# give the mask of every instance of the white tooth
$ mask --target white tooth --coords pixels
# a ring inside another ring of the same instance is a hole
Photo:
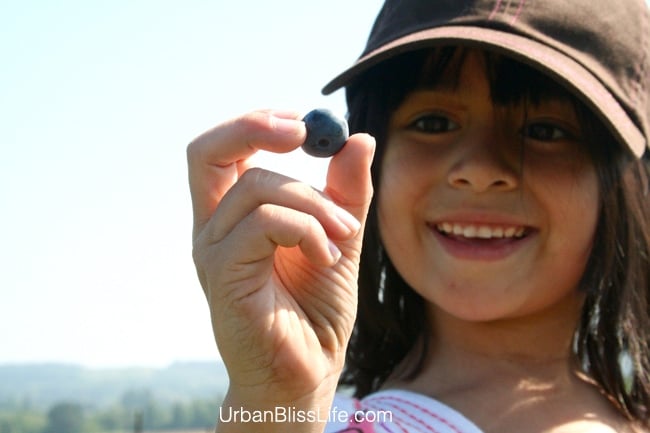
[[[472,226],[468,226],[464,228],[463,232],[463,236],[466,237],[471,238],[476,237],[477,230],[476,227]]]
[[[484,239],[501,238],[523,237],[525,233],[525,227],[501,227],[479,226],[470,225],[465,226],[448,222],[443,222],[436,225],[437,229],[442,232],[459,236],[463,236],[469,238],[476,238],[476,237]]]
[[[480,226],[477,231],[477,235],[479,238],[488,239],[492,238],[493,236],[492,229],[491,231],[490,227],[484,226]]]

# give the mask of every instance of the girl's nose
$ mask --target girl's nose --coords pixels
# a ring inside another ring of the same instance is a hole
[[[518,165],[519,158],[512,155],[515,151],[504,145],[503,141],[494,135],[482,134],[482,136],[475,136],[459,146],[457,159],[452,166],[448,175],[448,183],[454,188],[469,190],[477,193],[491,191],[507,191],[515,189],[518,185],[519,180]]]

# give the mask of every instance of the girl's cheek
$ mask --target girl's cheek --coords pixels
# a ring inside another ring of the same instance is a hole
[[[594,165],[583,151],[576,150],[567,152],[555,153],[550,153],[532,152],[525,149],[522,161],[523,162],[522,173],[524,180],[528,178],[536,179],[544,182],[548,182],[550,185],[558,183],[565,186],[568,184],[589,186],[591,190],[591,186],[597,183]]]

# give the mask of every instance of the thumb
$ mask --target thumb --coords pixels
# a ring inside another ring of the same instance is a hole
[[[363,225],[372,198],[373,190],[370,168],[372,163],[375,149],[375,139],[367,134],[354,134],[348,140],[343,149],[332,158],[328,169],[326,185],[324,191],[336,204],[344,208],[357,218]]]

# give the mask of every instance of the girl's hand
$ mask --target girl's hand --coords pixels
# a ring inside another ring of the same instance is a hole
[[[287,152],[301,146],[307,131],[296,113],[254,112],[220,125],[197,138],[188,147],[189,178],[194,210],[193,254],[200,281],[208,300],[214,333],[220,353],[228,369],[230,386],[225,405],[234,409],[269,410],[280,407],[317,412],[325,419],[343,365],[345,352],[356,314],[358,265],[365,219],[372,193],[370,167],[375,141],[364,133],[352,136],[342,151],[332,158],[327,174],[327,185],[322,193],[304,184],[278,174],[249,166],[249,157],[260,149],[276,152]]]

